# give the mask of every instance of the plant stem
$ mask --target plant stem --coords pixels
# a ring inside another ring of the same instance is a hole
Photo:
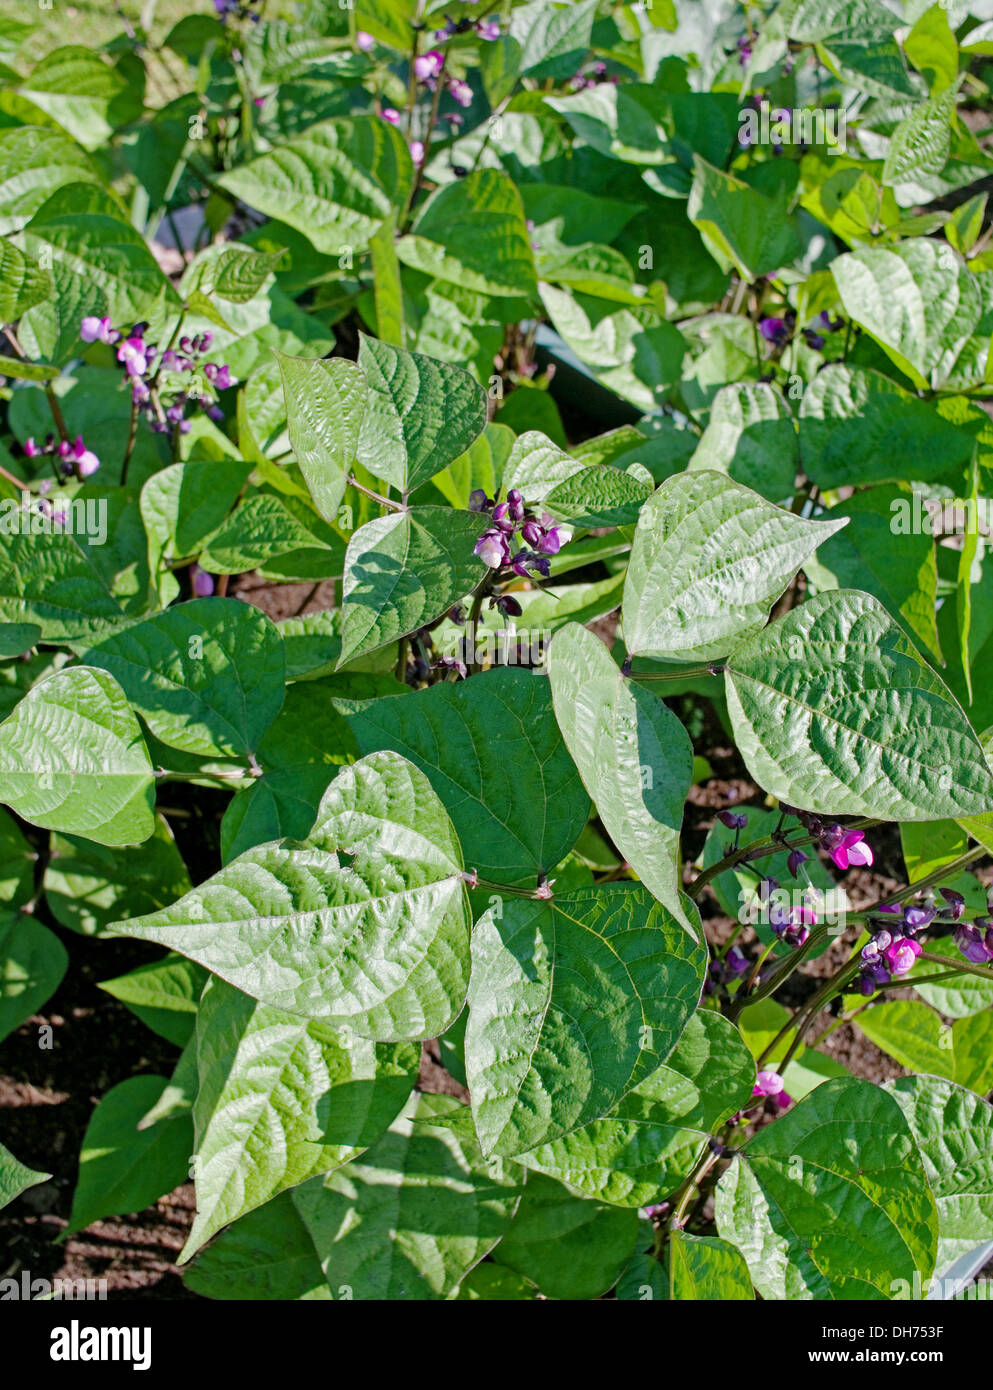
[[[382,505],[395,511],[402,511],[406,510],[403,504],[387,498],[358,482],[353,476],[349,474],[348,483],[362,493]]]
[[[16,487],[26,492],[32,491],[30,485],[14,475],[5,468],[0,465],[0,477],[4,478]]]
[[[993,970],[968,962],[964,960],[960,962],[954,959],[943,955],[922,950],[920,958],[935,963],[950,967],[950,973],[958,974],[962,973],[971,974],[988,981],[993,982]],[[935,977],[930,977],[921,981],[929,984]]]
[[[706,885],[721,874],[747,860],[764,857],[781,851],[805,846],[817,842],[820,837],[809,834],[797,839],[788,839],[783,835],[755,842],[731,853],[700,873],[686,891],[690,897],[696,899]],[[849,824],[845,829],[867,829],[884,823],[879,819],[862,819]]]
[[[712,664],[699,666],[686,667],[676,671],[656,673],[648,672],[623,672],[626,676],[633,680],[640,681],[669,681],[693,679],[701,677],[720,675],[725,667],[718,665]]]
[[[871,912],[885,905],[901,903],[915,896],[921,891],[966,868],[989,852],[982,846],[976,846],[926,876],[909,884],[897,892],[877,901],[864,911]]]

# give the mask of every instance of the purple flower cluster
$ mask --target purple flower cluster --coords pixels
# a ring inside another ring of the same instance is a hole
[[[598,61],[593,64],[589,75],[578,72],[569,82],[570,91],[577,92],[596,87],[605,83],[616,85],[619,80],[617,76],[609,75],[606,62]]]
[[[792,1097],[786,1092],[783,1079],[777,1072],[769,1070],[759,1070],[753,1090],[753,1098],[759,1098],[772,1099],[779,1109],[786,1109],[792,1102]]]
[[[777,879],[767,876],[761,880],[759,887],[759,900],[766,909],[767,919],[773,933],[789,947],[798,948],[806,944],[810,936],[810,928],[816,924],[816,910],[810,902],[790,903],[781,889]]]
[[[790,308],[783,316],[771,316],[763,318],[758,325],[761,336],[776,347],[784,347],[792,339],[796,325],[796,312]],[[822,350],[825,344],[824,334],[837,332],[843,325],[843,319],[833,319],[827,311],[822,311],[816,316],[811,325],[801,330],[801,335],[808,346],[815,350]]]
[[[704,994],[708,997],[723,985],[731,983],[740,978],[747,972],[750,964],[749,959],[739,947],[733,945],[728,951],[724,959],[711,961],[704,984]]]
[[[213,0],[215,11],[222,24],[227,22],[229,17],[246,18],[257,24],[260,19],[260,14],[255,12],[252,7],[258,0]]]
[[[77,435],[74,441],[62,440],[56,445],[54,436],[49,434],[43,446],[39,446],[31,436],[25,441],[24,452],[28,458],[55,456],[60,460],[58,470],[66,478],[73,476],[84,479],[96,472],[100,466],[100,461],[94,453],[85,447],[82,435]]]
[[[546,513],[539,518],[526,508],[520,491],[512,488],[504,502],[488,497],[482,489],[472,492],[469,501],[469,511],[490,513],[493,524],[481,534],[474,551],[489,568],[496,570],[508,564],[516,575],[525,579],[535,573],[547,578],[550,571],[548,556],[557,553],[568,538],[568,533]],[[512,549],[511,542],[518,534],[526,544],[516,550]]]
[[[952,936],[956,946],[965,959],[974,964],[986,965],[993,961],[993,920],[988,916],[975,918],[971,924],[960,923],[959,919],[965,910],[965,901],[960,893],[942,887],[940,891],[947,904],[939,913],[940,918],[959,922]]]
[[[162,372],[183,373],[199,370],[214,391],[225,390],[233,384],[229,366],[200,362],[213,343],[213,333],[206,331],[192,337],[184,336],[179,339],[178,351],[169,346],[160,356],[158,346],[146,341],[147,322],[136,323],[128,332],[114,328],[109,318],[83,317],[80,326],[80,337],[84,343],[100,342],[117,348],[116,358],[123,365],[131,390],[132,403],[147,417],[152,431],[166,433],[177,427],[181,433],[188,433],[192,424],[186,417],[187,407],[200,408],[215,422],[223,420],[223,412],[212,396],[174,386],[166,394],[167,405],[153,397],[153,390]]]

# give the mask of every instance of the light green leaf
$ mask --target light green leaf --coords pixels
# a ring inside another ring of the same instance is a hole
[[[791,500],[795,489],[798,461],[797,438],[791,414],[780,393],[765,383],[734,383],[721,388],[714,398],[707,425],[691,461],[690,468],[716,470],[775,502]]]
[[[114,925],[115,933],[156,942],[195,960],[263,1004],[390,1042],[438,1036],[459,1013],[466,995],[468,924],[460,851],[447,816],[423,774],[394,754],[380,753],[341,770],[324,795],[315,826],[306,842],[283,841],[258,847],[242,855],[167,910]]]
[[[826,1082],[773,1123],[756,1133],[721,1179],[716,1190],[716,1218],[719,1235],[738,1247],[747,1262],[752,1281],[764,1299],[883,1300],[893,1297],[895,1280],[931,1277],[937,1251],[937,1213],[921,1158],[906,1120],[892,1096],[867,1082],[853,1079]]]
[[[975,280],[950,246],[924,237],[885,247],[864,247],[836,258],[830,266],[846,313],[875,339],[898,368],[919,388],[939,388],[950,374],[980,315],[983,302]]]
[[[522,1163],[598,1200],[625,1207],[644,1207],[669,1196],[690,1173],[708,1136],[716,1132],[727,1118],[750,1100],[755,1079],[755,1065],[739,1032],[715,1011],[699,1010],[690,1020],[667,1064],[653,1073],[601,1118],[522,1156]]]
[[[653,693],[623,677],[604,645],[590,631],[571,623],[557,634],[551,646],[549,666],[555,713],[564,738],[610,838],[653,895],[689,929],[677,868],[684,802],[692,780],[693,749],[681,721]]]
[[[928,1004],[912,1000],[892,1000],[875,1005],[858,1016],[859,1028],[879,1047],[909,1069],[941,1076],[984,1096],[993,1088],[993,1014],[987,1011],[958,1019],[949,1027]]]
[[[336,523],[348,475],[355,464],[367,390],[366,378],[358,365],[342,358],[324,359],[300,359],[276,353],[283,384],[290,441],[319,513],[327,522]]]
[[[485,567],[473,551],[486,519],[475,513],[453,511],[444,507],[426,506],[395,512],[362,526],[350,539],[344,568],[342,649],[339,668],[416,630],[465,597],[482,579]]]
[[[396,243],[399,260],[437,279],[489,295],[533,298],[538,290],[533,251],[520,194],[510,176],[501,170],[481,169],[462,179],[446,184],[427,201],[415,222],[412,233]]]
[[[338,256],[347,245],[353,253],[362,252],[394,206],[405,207],[413,185],[414,168],[402,135],[388,122],[372,115],[320,122],[259,157],[220,176],[219,182],[227,191],[254,208],[301,231],[321,253]]]
[[[294,497],[257,494],[249,497],[204,540],[199,563],[211,573],[243,573],[258,568],[270,576],[303,579],[335,577],[342,572],[344,560],[342,539],[330,525],[318,517],[310,504]]]
[[[939,1242],[936,1269],[940,1276],[957,1258],[974,1250],[979,1243],[993,1238],[993,1107],[970,1091],[932,1076],[911,1076],[891,1082],[887,1087],[901,1108],[915,1139],[937,1205]]]
[[[68,955],[57,935],[29,914],[2,910],[0,914],[0,1041],[5,1038],[42,1007],[56,990],[68,967]]]
[[[313,1240],[333,1296],[355,1300],[424,1301],[452,1298],[465,1275],[491,1250],[503,1234],[520,1198],[515,1172],[494,1159],[485,1164],[474,1141],[441,1124],[427,1128],[423,1122],[440,1121],[463,1108],[450,1097],[423,1094],[415,1098],[374,1148],[326,1178],[308,1183],[294,1192],[294,1203]]]
[[[197,1013],[198,1090],[195,1102],[197,1216],[180,1259],[187,1259],[218,1230],[288,1188],[344,1165],[380,1137],[401,1110],[418,1076],[419,1050],[412,1044],[379,1044],[357,1038],[351,1031],[290,1015],[260,1004],[220,980],[213,980],[204,992]]]
[[[0,324],[14,324],[26,310],[50,297],[55,292],[51,274],[41,267],[37,261],[27,256],[10,241],[3,239],[0,243]],[[4,375],[16,374],[5,370]]]
[[[504,900],[475,923],[472,941],[472,971],[466,1039],[466,1068],[476,1127],[484,1152],[515,1155],[549,1142],[602,1116],[671,1052],[698,1000],[705,966],[705,952],[677,920],[638,885],[611,885],[567,893],[550,901]]]
[[[825,593],[811,599],[739,647],[726,664],[726,685],[729,710],[737,744],[752,775],[769,793],[786,802],[831,815],[845,814],[904,820],[935,820],[989,811],[993,804],[993,780],[979,741],[953,696],[874,597],[860,592],[844,590]]]
[[[0,1209],[6,1206],[27,1189],[48,1180],[52,1175],[33,1170],[20,1163],[4,1145],[0,1143]]]
[[[359,706],[347,716],[362,753],[388,748],[413,762],[426,775],[449,813],[467,864],[485,879],[514,886],[546,876],[573,846],[587,819],[590,804],[555,723],[548,682],[526,671],[500,666],[460,683],[441,683],[410,696],[382,698]]]
[[[154,784],[151,763],[136,719],[118,683],[102,671],[84,666],[74,666],[55,673],[28,692],[0,728],[0,779],[6,804],[34,825],[83,835],[104,845],[137,844],[154,832]]]
[[[747,1265],[741,1254],[733,1245],[714,1237],[699,1237],[677,1230],[672,1233],[669,1246],[670,1298],[675,1301],[754,1301],[754,1295]]]
[[[465,452],[486,426],[486,397],[483,389],[465,369],[417,353],[412,353],[362,335],[358,362],[367,379],[369,390],[362,419],[356,457],[365,468],[406,495]]]
[[[767,622],[770,608],[798,569],[819,545],[843,526],[843,521],[809,522],[766,501],[755,492],[731,482],[720,473],[702,471],[678,475],[665,481],[643,508],[635,535],[624,593],[624,635],[628,653],[666,660],[698,662],[724,656],[738,641],[760,632]]]
[[[99,186],[103,181],[91,157],[61,129],[27,124],[0,131],[0,235],[19,231],[55,190],[64,184],[88,182]]]
[[[907,178],[913,179],[916,174],[937,174],[943,169],[949,154],[952,121],[956,103],[956,91],[950,88],[917,107],[898,124],[892,135],[883,168],[882,178],[885,183],[894,185]]]
[[[550,3],[546,0],[534,0],[528,4],[514,7],[511,18],[510,35],[520,49],[520,71],[536,79],[568,77],[575,73],[586,56],[592,40],[592,28],[597,8],[596,0],[571,0],[567,3]]]
[[[0,617],[4,622],[36,624],[42,639],[57,642],[85,639],[123,621],[125,616],[92,561],[69,532],[55,527],[49,531],[27,532],[21,528],[4,535],[0,549]]]
[[[185,1047],[193,1037],[199,1000],[209,976],[203,968],[179,955],[169,954],[164,958],[139,967],[125,975],[101,982],[99,987],[123,1003],[151,1029],[177,1046]]]
[[[789,264],[800,252],[800,242],[782,199],[769,197],[739,178],[712,166],[698,155],[694,155],[694,176],[687,209],[689,220],[698,228],[709,251],[724,271],[734,267],[745,280],[751,282],[768,272]]]

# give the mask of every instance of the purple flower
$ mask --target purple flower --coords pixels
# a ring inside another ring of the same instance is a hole
[[[486,530],[477,542],[474,548],[474,553],[481,558],[488,567],[495,569],[508,562],[510,558],[509,548],[505,538],[498,530]]]
[[[776,1072],[769,1070],[759,1070],[753,1090],[753,1097],[770,1097],[780,1095],[784,1090],[784,1082],[782,1077]]]
[[[444,56],[437,50],[432,50],[417,57],[414,61],[414,72],[418,80],[424,82],[437,76],[444,64]]]
[[[731,975],[740,976],[746,972],[749,966],[748,957],[736,946],[732,946],[728,952],[724,963]]]
[[[898,976],[907,973],[913,966],[922,949],[919,943],[907,937],[897,937],[884,952],[886,964],[893,976]]]
[[[843,871],[854,865],[867,866],[873,864],[873,855],[870,847],[865,842],[864,834],[860,831],[842,831],[840,841],[836,840],[835,832],[841,830],[841,827],[830,827],[822,840],[837,868]],[[830,841],[835,841],[832,848]]]
[[[225,364],[219,367],[215,364],[209,363],[204,366],[204,373],[208,381],[218,390],[228,389],[232,384],[229,365]]]
[[[962,894],[949,888],[941,887],[939,891],[948,904],[948,908],[943,910],[957,922],[965,911],[965,900]]]
[[[717,817],[727,828],[735,830],[740,830],[746,827],[748,819],[745,813],[734,812],[727,810],[723,810],[718,813]]]
[[[481,512],[487,509],[492,504],[483,489],[476,489],[471,492],[468,501],[468,509],[473,512]]]
[[[538,542],[538,549],[545,554],[554,554],[558,552],[563,544],[568,538],[567,532],[555,525],[553,518],[546,513],[542,517],[542,526],[543,534]]]
[[[483,21],[478,21],[476,25],[476,31],[480,38],[486,41],[494,41],[499,39],[501,32],[499,22],[494,19]]]
[[[473,96],[472,90],[467,82],[456,79],[451,79],[448,84],[448,90],[453,99],[462,107],[467,107],[472,104]]]
[[[32,436],[25,441],[24,447],[24,451],[27,457],[32,458],[39,456],[44,452],[36,444]]]
[[[399,123],[400,119],[400,113],[395,108],[389,107],[382,111],[382,118],[395,125]]]
[[[766,317],[759,322],[759,332],[766,340],[779,346],[785,343],[788,337],[788,330],[784,319],[779,317]]]
[[[80,329],[80,338],[87,343],[99,341],[109,345],[116,343],[120,335],[113,329],[110,318],[106,317],[87,316],[81,320]]]
[[[801,849],[794,849],[788,856],[787,864],[789,872],[793,878],[797,878],[800,867],[807,861],[808,857]]]
[[[802,329],[802,335],[807,345],[812,349],[816,351],[822,350],[825,344],[825,340],[823,336],[808,328]]]
[[[519,522],[523,520],[525,513],[523,498],[522,493],[517,489],[510,489],[507,501],[511,516],[513,520]]]
[[[356,35],[356,45],[359,50],[363,52],[368,52],[374,47],[375,41],[372,35],[364,31],[358,31]]]
[[[425,157],[425,147],[422,141],[416,140],[412,140],[410,144],[409,148],[412,161],[416,168],[423,165]]]
[[[908,931],[915,932],[924,928],[934,919],[936,912],[935,907],[910,906],[904,912],[904,928]]]
[[[214,594],[214,576],[205,570],[198,564],[195,564],[191,567],[192,585],[194,594],[198,597],[206,597]]]
[[[542,529],[538,522],[532,519],[525,522],[521,529],[521,534],[524,541],[530,546],[535,547],[539,546],[543,537]]]
[[[181,360],[174,350],[168,349],[162,354],[161,367],[166,370],[175,371],[181,370]]]
[[[518,617],[522,615],[523,611],[521,604],[514,598],[510,595],[502,595],[491,599],[490,606],[498,610],[506,616]]]
[[[841,318],[833,319],[827,311],[821,311],[817,317],[816,321],[821,329],[824,331],[832,333],[839,331],[843,326],[843,321]]]
[[[492,518],[499,530],[505,534],[513,534],[515,527],[515,523],[510,514],[510,507],[508,502],[501,502],[494,506],[492,512]]]
[[[132,335],[119,344],[117,355],[117,360],[124,363],[128,376],[143,376],[148,369],[148,358],[147,347],[141,336]]]
[[[975,964],[985,964],[989,961],[991,954],[979,930],[973,925],[960,924],[955,930],[953,939],[960,952],[966,959]]]

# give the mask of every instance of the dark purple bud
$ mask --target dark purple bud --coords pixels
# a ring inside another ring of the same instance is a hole
[[[517,489],[511,489],[508,494],[508,503],[511,517],[516,521],[520,521],[524,519],[525,511],[522,493]]]
[[[728,970],[734,975],[739,976],[745,973],[749,966],[749,960],[738,946],[732,946],[728,952],[725,961]]]
[[[475,489],[470,494],[468,504],[468,509],[473,512],[481,512],[487,509],[488,500],[487,495],[483,489]]]
[[[904,926],[906,930],[915,931],[920,930],[930,924],[936,915],[934,907],[911,906],[906,909],[904,915]]]
[[[457,625],[464,626],[467,620],[467,616],[465,610],[462,605],[455,605],[448,611],[448,618]]]
[[[743,813],[738,813],[725,810],[718,812],[717,818],[729,829],[738,830],[745,828],[747,825],[747,815]]]
[[[535,547],[539,546],[543,538],[543,531],[539,524],[533,520],[527,520],[521,528],[522,539],[530,546]]]
[[[788,869],[793,878],[797,878],[800,867],[808,860],[808,856],[800,849],[795,849],[789,853],[787,863]]]
[[[523,610],[520,604],[516,599],[509,595],[501,595],[491,600],[491,606],[497,609],[506,616],[510,616],[517,617],[522,615]]]

